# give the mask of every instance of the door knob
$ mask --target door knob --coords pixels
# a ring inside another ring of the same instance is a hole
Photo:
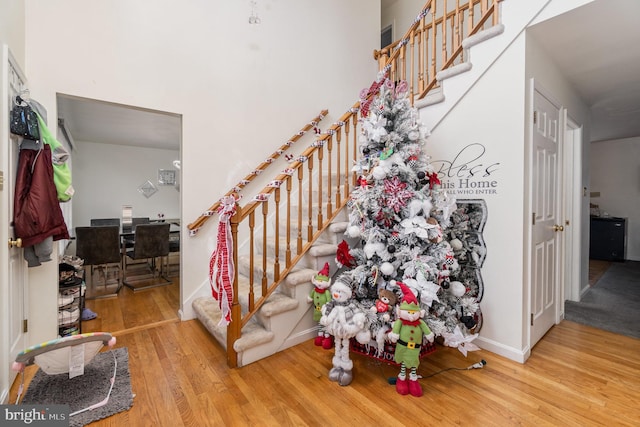
[[[559,231],[563,231],[564,229],[565,228],[561,225],[555,225],[553,226],[554,230],[554,231],[558,232]]]
[[[22,247],[22,242],[21,238],[16,238],[18,239],[14,240],[9,239],[8,243],[9,247],[10,248],[14,247],[18,247],[18,248]]]

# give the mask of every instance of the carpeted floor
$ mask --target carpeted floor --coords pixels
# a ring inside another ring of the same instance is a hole
[[[90,363],[85,366],[85,371],[83,375],[70,379],[68,373],[56,375],[48,375],[39,369],[30,383],[22,400],[21,404],[68,404],[71,413],[102,401],[107,395],[114,368],[114,362],[113,353],[115,353],[117,362],[117,372],[112,392],[108,402],[103,406],[80,413],[70,418],[70,426],[83,426],[92,422],[129,409],[133,404],[133,400],[128,363],[128,353],[127,348],[119,348],[97,354]]]
[[[640,338],[640,261],[626,261],[619,263],[613,263],[599,279],[583,296],[580,302],[565,301],[565,319],[631,337]]]

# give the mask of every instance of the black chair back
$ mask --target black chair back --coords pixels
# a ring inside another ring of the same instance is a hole
[[[169,239],[170,223],[158,223],[156,224],[141,224],[136,226],[135,231],[135,241],[132,253],[127,255],[134,259],[151,258],[167,256],[169,253]]]
[[[120,219],[118,218],[99,218],[95,219],[91,219],[90,221],[90,225],[93,226],[120,226]]]
[[[131,225],[123,226],[123,232],[127,232],[126,233],[135,231],[136,226],[142,224],[149,224],[150,222],[150,218],[148,217],[133,217],[132,220]]]
[[[112,225],[110,226],[101,226],[75,227],[76,239],[76,255],[83,260],[85,265],[99,265],[113,263],[120,263],[121,258],[120,239],[120,227]]]

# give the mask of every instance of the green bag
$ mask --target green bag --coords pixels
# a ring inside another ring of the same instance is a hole
[[[69,154],[62,144],[55,138],[40,115],[36,113],[38,120],[41,141],[51,147],[53,167],[54,181],[56,187],[58,200],[62,202],[70,201],[75,191],[72,186],[71,171],[67,163]]]

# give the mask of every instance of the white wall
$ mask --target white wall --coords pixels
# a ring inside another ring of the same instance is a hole
[[[640,137],[630,138],[590,143],[591,153],[590,167],[591,173],[590,192],[600,192],[599,198],[594,198],[590,201],[599,205],[601,213],[607,212],[610,216],[623,217],[627,218],[627,259],[636,261],[640,261],[640,168],[638,160],[640,159]]]
[[[478,342],[482,346],[516,360],[523,360],[524,337],[522,325],[524,294],[522,283],[523,261],[522,237],[523,233],[523,180],[525,83],[524,78],[524,39],[520,38],[505,52],[438,125],[427,142],[427,151],[432,157],[435,165],[442,165],[445,169],[441,172],[443,185],[458,199],[485,199],[488,209],[488,217],[484,232],[487,255],[482,271],[485,287],[484,297],[480,303],[484,321]],[[496,183],[486,195],[472,187],[486,183]],[[469,169],[483,170],[470,177]]]
[[[415,18],[422,9],[426,2],[425,0],[403,0],[399,1],[395,1],[381,11],[381,30],[391,25],[393,26],[392,36],[392,40],[395,41],[401,38],[407,30],[413,23]]]
[[[27,50],[27,72],[31,80],[33,96],[47,106],[55,118],[55,92],[179,114],[183,117],[181,189],[183,225],[193,221],[251,170],[324,108],[330,112],[321,125],[324,130],[354,104],[360,90],[376,78],[377,66],[370,54],[379,42],[380,0],[324,1],[301,0],[259,1],[257,10],[262,22],[258,27],[247,24],[251,9],[248,2],[211,1],[127,0],[26,0]],[[216,222],[210,220],[195,237],[182,239],[181,254],[188,265],[182,269],[183,301],[206,287],[210,255],[215,245]]]
[[[173,169],[172,161],[178,158],[179,152],[175,150],[165,150],[80,141],[76,141],[73,157],[73,184],[76,191],[73,198],[73,226],[88,226],[91,218],[122,218],[122,205],[129,205],[133,207],[133,217],[148,217],[152,220],[157,219],[159,213],[163,213],[166,218],[179,218],[180,208],[179,193],[174,186],[160,186],[157,181],[158,169]],[[157,187],[158,192],[147,198],[137,190],[148,180]]]
[[[18,63],[24,68],[25,60],[24,19],[25,15],[25,8],[24,1],[20,0],[0,0],[0,44],[7,44]]]

